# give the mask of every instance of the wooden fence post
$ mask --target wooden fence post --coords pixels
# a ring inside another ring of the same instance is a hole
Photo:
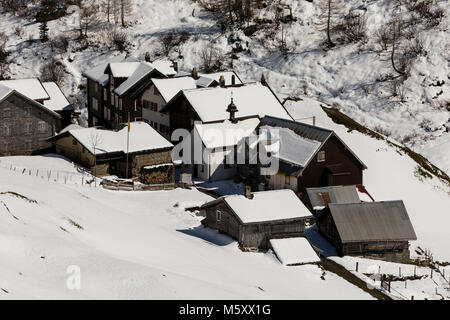
[[[388,291],[390,294],[391,290],[391,280],[389,280],[388,285]]]
[[[416,266],[414,266],[414,277],[416,277]]]
[[[357,273],[359,268],[359,264],[357,261],[356,263],[356,271]]]
[[[399,267],[399,277],[401,277],[401,267]]]

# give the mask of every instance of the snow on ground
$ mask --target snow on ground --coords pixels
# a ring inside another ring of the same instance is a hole
[[[199,218],[186,213],[183,207],[202,203],[212,198],[194,189],[150,192],[115,192],[79,185],[66,185],[62,183],[50,183],[38,177],[23,175],[0,166],[0,299],[34,298],[63,299],[69,298],[108,299],[243,299],[369,299],[369,295],[332,273],[326,273],[325,280],[321,280],[322,271],[319,267],[310,265],[297,267],[285,268],[271,255],[259,253],[245,253],[239,250],[235,241],[210,229],[200,227]],[[68,290],[66,283],[77,267],[81,270],[81,290]],[[30,157],[26,162],[36,161],[35,167],[45,166],[42,158]],[[78,266],[69,270],[68,266]]]
[[[363,173],[363,182],[369,192],[376,201],[403,200],[416,233],[419,240],[412,242],[412,249],[419,245],[422,249],[429,249],[437,261],[450,261],[450,251],[448,247],[450,236],[448,229],[450,222],[450,187],[436,178],[422,180],[414,174],[418,164],[406,155],[400,153],[395,149],[389,146],[385,141],[374,139],[355,131],[349,132],[343,125],[338,125],[331,120],[322,109],[319,103],[312,100],[307,99],[297,102],[290,101],[285,105],[295,119],[302,119],[316,116],[316,125],[334,130],[368,167]],[[305,123],[312,123],[312,119],[305,119]],[[413,255],[415,250],[411,250]]]

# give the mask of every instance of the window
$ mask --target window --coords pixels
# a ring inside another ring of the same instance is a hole
[[[5,118],[7,118],[11,117],[11,109],[9,108],[4,108],[3,110],[3,114]]]
[[[11,134],[11,130],[10,125],[6,124],[3,127],[3,135],[6,136],[10,136]]]
[[[107,101],[107,90],[105,87],[103,90],[103,100],[106,101]]]
[[[157,103],[151,102],[151,106],[150,108],[151,110],[156,112],[158,111],[158,107]]]
[[[92,109],[96,111],[98,111],[98,101],[97,99],[93,97],[92,100]]]
[[[317,161],[320,162],[324,162],[325,160],[325,151],[320,151],[318,154],[318,156]]]
[[[31,113],[32,113],[31,107],[25,107],[25,117],[31,117]]]
[[[31,134],[32,132],[32,122],[30,121],[28,121],[24,123],[24,133],[27,134]]]
[[[47,123],[43,121],[39,121],[38,126],[38,131],[39,133],[43,133],[46,132],[47,128]]]
[[[122,110],[122,98],[119,98],[117,97],[119,101],[118,100],[119,104],[118,102],[119,108],[119,110]]]
[[[119,99],[117,95],[114,95],[115,100],[114,105],[119,108],[119,100],[118,102]]]
[[[150,109],[151,107],[151,102],[147,100],[143,100],[143,108],[146,109]]]
[[[114,88],[114,83],[115,85],[114,81],[114,77],[112,76],[111,76],[110,77],[111,90],[115,89]]]
[[[216,219],[217,221],[221,221],[222,216],[222,212],[219,210],[217,210],[216,213]]]

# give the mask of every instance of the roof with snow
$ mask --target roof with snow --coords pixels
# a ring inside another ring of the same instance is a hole
[[[1,84],[0,85],[0,101],[8,95],[14,90],[10,88]]]
[[[207,78],[213,80],[215,80],[218,84],[220,81],[220,76],[224,76],[226,86],[232,85],[232,79],[234,75],[235,83],[236,85],[243,84],[243,83],[238,75],[233,71],[221,71],[223,72],[207,73],[201,73],[199,74],[200,78]],[[202,80],[206,82],[206,79]]]
[[[314,208],[321,208],[325,207],[330,203],[360,203],[361,201],[357,191],[357,187],[354,185],[350,185],[348,186],[332,186],[316,188],[307,188],[306,190],[312,206]]]
[[[19,79],[15,80],[4,80],[0,81],[0,84],[15,90],[31,99],[36,100],[47,100],[50,98],[39,79]]]
[[[59,87],[55,82],[44,82],[45,83],[41,83],[49,95],[50,99],[44,101],[44,106],[49,109],[54,111],[67,110],[73,110],[72,106],[69,102],[64,94]]]
[[[388,201],[385,202],[348,203],[344,204],[330,203],[328,206],[342,242],[342,243],[368,241],[399,241],[416,240],[417,238],[405,207],[403,201]]]
[[[284,189],[280,190],[276,190],[256,192],[252,193],[253,198],[249,199],[242,195],[231,195],[222,197],[203,205],[202,208],[216,203],[219,201],[224,201],[233,211],[236,215],[244,224],[249,223],[254,223],[294,219],[299,219],[312,216],[310,212],[299,199],[295,193],[289,189]]]
[[[120,96],[124,94],[129,91],[132,87],[139,83],[142,79],[151,74],[156,70],[151,64],[147,63],[138,63],[132,74],[121,84],[117,87],[114,91]]]
[[[117,131],[98,129],[93,127],[85,128],[74,127],[66,131],[81,143],[90,153],[94,154],[93,140],[97,139],[99,141],[95,151],[97,154],[101,154],[121,152],[126,153],[127,151],[127,127]],[[133,122],[130,124],[129,147],[129,153],[133,153],[161,149],[171,148],[174,146],[163,137],[154,129],[149,125],[144,122]]]
[[[106,72],[105,74],[105,69],[107,68],[110,63],[125,62],[138,62],[136,59],[132,58],[125,58],[122,56],[117,56],[113,58],[110,61],[102,63],[82,73],[83,75],[84,76],[104,86],[109,82],[109,76]]]
[[[112,75],[115,78],[128,78],[140,67],[141,63],[139,62],[113,62],[108,65]]]
[[[177,73],[174,68],[174,66],[173,61],[168,60],[164,59],[161,59],[153,61],[151,63],[158,71],[167,76],[175,76]]]
[[[243,139],[251,135],[255,130],[259,123],[259,118],[248,118],[250,119],[241,120],[236,123],[233,123],[228,120],[218,123],[196,123],[194,126],[195,131],[198,135],[206,148],[210,149],[234,146],[238,144]]]
[[[303,237],[291,237],[293,238],[273,239],[270,240],[270,244],[276,255],[282,264],[287,266],[292,265],[298,265],[310,263],[316,263],[321,261],[317,254],[312,247],[307,239]]]
[[[269,88],[258,83],[252,83],[234,87],[221,87],[194,89],[183,90],[168,103],[162,110],[164,112],[168,111],[171,107],[173,101],[175,101],[177,96],[182,95],[185,97],[203,122],[207,122],[218,121],[228,119],[229,114],[226,110],[230,102],[232,95],[238,110],[236,117],[241,118],[255,115],[262,117],[270,115],[286,119],[292,119],[274,94]]]
[[[166,103],[172,99],[180,90],[197,88],[196,81],[191,77],[180,77],[176,78],[161,79],[153,78],[152,81]]]

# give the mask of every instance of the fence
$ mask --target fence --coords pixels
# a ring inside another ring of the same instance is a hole
[[[171,190],[175,189],[176,185],[175,183],[157,184],[146,185],[144,184],[137,184],[132,181],[119,181],[103,180],[102,182],[103,188],[110,190],[121,191],[150,191],[167,190]]]

